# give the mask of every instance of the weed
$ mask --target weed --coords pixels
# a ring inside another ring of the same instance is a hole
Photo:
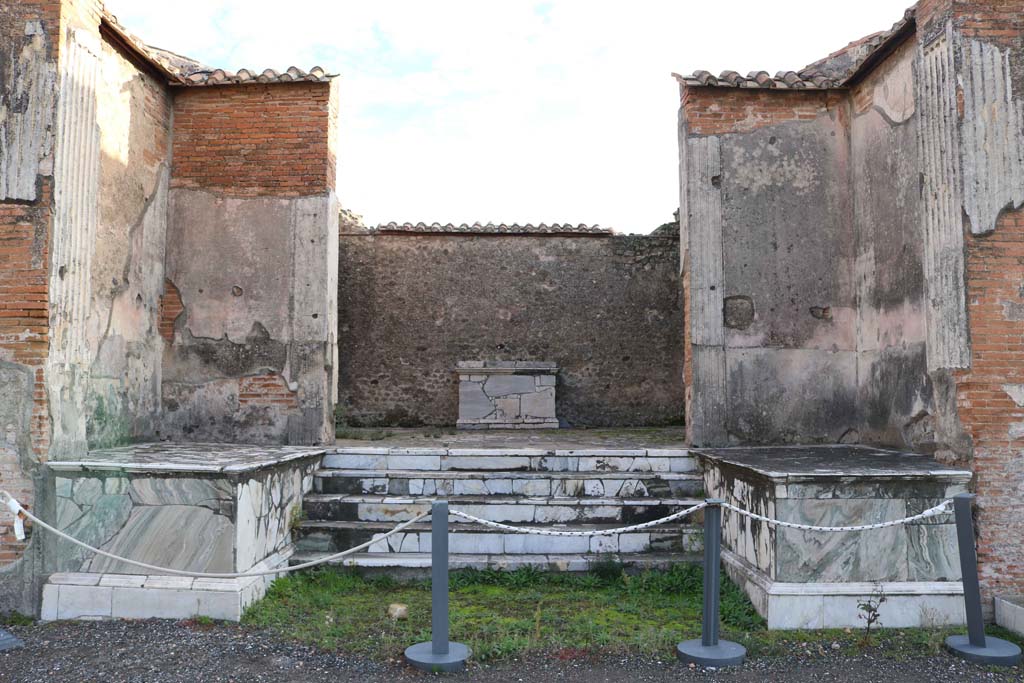
[[[871,637],[872,627],[876,624],[881,625],[881,621],[880,606],[886,602],[887,598],[881,585],[877,585],[870,596],[858,602],[859,618],[865,622],[864,632],[861,643],[865,646],[870,646],[872,642]]]
[[[0,625],[5,626],[29,626],[34,623],[34,619],[32,617],[13,611],[12,612],[0,613]]]

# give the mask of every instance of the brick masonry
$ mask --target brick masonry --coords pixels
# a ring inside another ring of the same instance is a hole
[[[331,86],[327,83],[304,83],[230,86],[186,89],[175,96],[172,188],[199,188],[214,189],[227,196],[305,196],[334,189],[335,180],[335,159],[329,124],[336,115],[331,103]]]
[[[957,405],[961,423],[973,442],[973,467],[979,499],[978,517],[979,527],[978,551],[982,580],[988,592],[998,594],[1024,594],[1024,522],[1021,518],[1021,502],[1024,498],[1024,333],[1024,213],[1024,209],[1004,213],[993,233],[985,236],[967,236],[967,300],[971,340],[971,369],[956,374]]]

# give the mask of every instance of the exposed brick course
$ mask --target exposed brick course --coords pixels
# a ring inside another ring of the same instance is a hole
[[[957,396],[960,421],[974,443],[974,457],[970,464],[975,472],[979,527],[978,552],[982,584],[987,595],[1024,593],[1024,566],[1019,563],[1024,554],[1024,521],[1020,517],[1024,488],[1024,408],[1013,399],[1004,386],[1024,383],[1024,318],[1020,314],[1024,299],[1024,209],[1004,213],[993,233],[980,237],[967,235],[966,240],[967,300],[972,348],[972,368],[957,374]]]
[[[335,163],[330,141],[330,83],[299,83],[228,86],[213,88],[178,89],[175,96],[171,187],[204,188],[229,196],[301,196],[322,193],[334,188]]]
[[[682,92],[682,103],[690,135],[716,135],[745,132],[788,121],[811,120],[836,108],[842,100],[843,93],[824,91],[802,91],[727,90],[723,89],[686,87]]]

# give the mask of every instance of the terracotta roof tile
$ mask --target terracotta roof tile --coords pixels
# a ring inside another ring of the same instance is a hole
[[[455,225],[450,223],[445,225],[436,222],[432,224],[420,223],[407,223],[399,224],[391,221],[391,223],[378,225],[374,232],[429,233],[501,234],[573,234],[606,235],[614,234],[613,230],[596,225],[590,226],[583,224],[576,225],[556,223],[549,225],[543,223],[539,225],[527,224],[508,224],[480,223]]]
[[[825,90],[841,87],[847,83],[870,57],[888,44],[890,40],[902,34],[903,30],[914,21],[914,9],[907,9],[902,19],[894,24],[890,30],[874,33],[850,44],[825,58],[812,63],[798,72],[790,71],[779,71],[773,77],[764,71],[753,71],[744,76],[734,71],[724,71],[717,77],[707,71],[696,71],[688,75],[672,74],[683,85],[705,87],[760,88]]]
[[[236,73],[222,69],[210,67],[195,60],[163,49],[150,46],[122,26],[115,16],[103,9],[103,20],[106,25],[140,55],[165,75],[172,85],[189,86],[209,86],[254,83],[313,82],[322,82],[331,80],[336,75],[326,73],[322,67],[315,66],[307,72],[294,66],[282,72],[270,69],[258,72],[243,68]]]

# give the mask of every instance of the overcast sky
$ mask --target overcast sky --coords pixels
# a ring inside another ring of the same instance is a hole
[[[648,232],[669,219],[677,204],[677,85],[670,72],[778,70],[798,69],[871,32],[890,28],[908,6],[897,0],[862,0],[852,3],[823,0],[617,0],[170,0],[106,0],[107,6],[127,28],[150,43],[229,70],[320,66],[341,76],[341,142],[338,190],[343,206],[363,216],[368,225],[391,221],[595,223],[624,232]]]

